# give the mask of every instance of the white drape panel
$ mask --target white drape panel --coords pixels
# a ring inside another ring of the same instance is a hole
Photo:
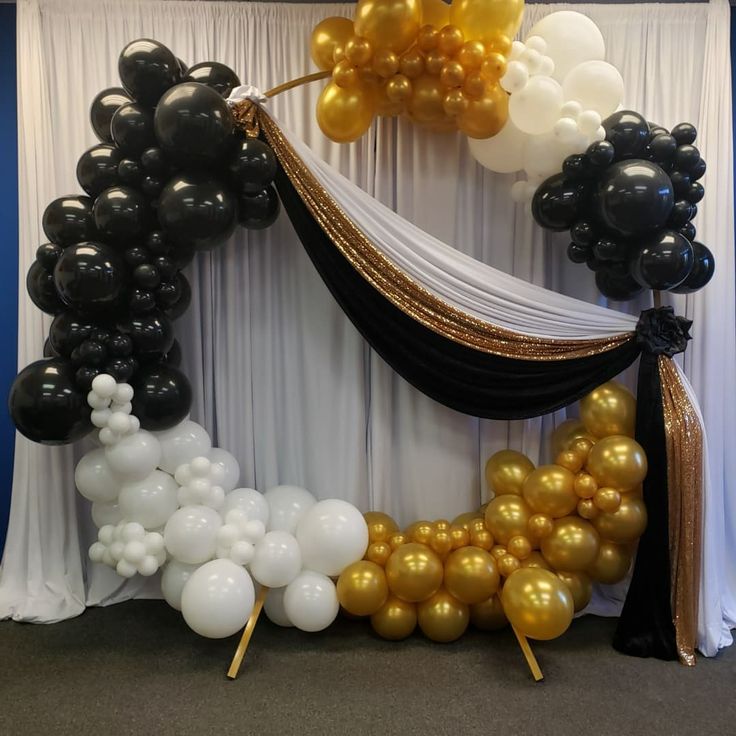
[[[482,466],[489,454],[510,445],[540,459],[555,417],[507,423],[483,421],[451,411],[416,392],[370,350],[338,308],[304,254],[286,217],[265,233],[239,233],[225,248],[201,258],[190,270],[194,294],[191,310],[177,325],[195,395],[193,417],[208,427],[217,443],[233,451],[242,463],[241,483],[262,489],[278,482],[302,483],[321,497],[340,496],[366,508],[386,509],[404,523],[415,518],[451,517],[483,500]],[[308,40],[311,27],[328,14],[352,14],[352,6],[121,0],[19,0],[20,285],[19,366],[39,357],[49,321],[25,298],[24,275],[42,238],[40,217],[47,202],[63,193],[79,191],[74,175],[77,158],[94,140],[87,121],[88,105],[98,90],[117,83],[116,60],[122,45],[139,35],[159,38],[188,63],[213,58],[234,67],[245,81],[265,89],[309,71]],[[574,5],[597,22],[607,41],[608,57],[621,71],[627,84],[627,103],[665,126],[684,120],[700,121],[701,143],[710,168],[705,181],[707,194],[696,223],[719,261],[718,275],[703,294],[687,298],[686,309],[696,326],[685,364],[701,402],[711,443],[707,524],[718,530],[708,550],[710,570],[724,570],[727,550],[736,550],[736,510],[727,501],[734,477],[722,438],[733,436],[734,298],[732,244],[728,30],[726,0],[704,5]],[[533,283],[596,302],[592,274],[565,261],[563,239],[546,237],[509,198],[510,177],[496,176],[476,166],[460,136],[432,136],[402,122],[381,120],[359,143],[342,147],[324,140],[313,117],[319,84],[281,94],[269,104],[276,115],[323,160],[418,227],[476,259]],[[57,620],[80,612],[86,603],[110,602],[156,591],[137,581],[122,583],[108,570],[87,563],[85,549],[94,535],[86,502],[72,493],[74,450],[40,448],[18,437],[11,522],[0,584],[0,615],[35,621]],[[710,653],[728,642],[722,612],[733,617],[735,581],[723,575],[704,586],[705,624],[700,645]],[[564,7],[534,5],[527,8],[525,28],[550,11]],[[636,315],[642,304],[615,306]]]

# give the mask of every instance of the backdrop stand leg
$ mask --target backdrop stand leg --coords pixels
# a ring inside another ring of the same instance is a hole
[[[250,617],[246,625],[230,666],[227,673],[227,677],[234,680],[237,676],[261,611],[269,588],[265,586],[261,586]]]
[[[515,635],[526,660],[528,666],[536,682],[543,680],[543,674],[529,643],[526,637],[514,627],[512,626]]]

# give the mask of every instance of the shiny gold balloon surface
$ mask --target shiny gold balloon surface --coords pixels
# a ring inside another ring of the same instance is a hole
[[[601,583],[608,584],[616,583],[624,579],[631,565],[632,555],[629,546],[619,545],[604,540],[600,546],[599,552],[593,564],[588,568],[588,572],[593,579]]]
[[[593,519],[593,523],[598,531],[602,539],[620,544],[626,544],[634,542],[639,538],[646,528],[647,518],[646,506],[641,499],[624,494],[618,510],[612,513],[601,513]]]
[[[364,516],[369,532],[369,540],[371,543],[376,542],[386,542],[392,534],[400,531],[398,524],[394,521],[392,517],[382,512],[371,511],[365,513]]]
[[[387,49],[399,53],[405,51],[414,41],[421,25],[421,0],[359,0],[355,13],[355,33],[367,39],[375,49]]]
[[[524,483],[523,490],[523,496],[533,511],[537,513],[543,513],[556,519],[568,515],[575,509],[578,499],[574,489],[575,475],[567,469],[557,465],[545,465],[539,467],[528,476]]]
[[[452,542],[452,548],[456,549],[470,545],[470,535],[467,529],[462,526],[453,524],[449,532]]]
[[[598,484],[593,476],[585,472],[581,472],[576,475],[574,486],[576,494],[581,498],[592,498],[595,494],[598,488]]]
[[[445,559],[452,549],[453,544],[451,535],[449,531],[441,530],[436,530],[430,540],[429,545],[438,555],[443,560]]]
[[[449,24],[450,12],[450,6],[442,0],[422,0],[421,4],[422,8],[422,23],[426,25],[431,25],[436,29],[440,29]]]
[[[489,552],[477,547],[468,546],[456,550],[450,553],[445,562],[444,585],[448,592],[464,604],[475,604],[486,600],[496,592],[499,586],[500,578],[495,559]]]
[[[350,613],[357,616],[366,616],[371,615],[381,608],[388,598],[388,586],[383,568],[373,562],[361,560],[346,567],[339,576],[337,583],[337,596],[342,607]]]
[[[538,550],[533,550],[530,555],[521,561],[521,567],[536,567],[544,569],[551,570],[551,567],[542,554]]]
[[[342,17],[333,16],[323,20],[313,29],[310,41],[310,53],[312,59],[319,69],[326,70],[332,69],[335,63],[334,54],[336,47],[345,45],[354,33],[352,20]]]
[[[568,449],[571,443],[578,438],[592,438],[585,426],[579,419],[572,418],[564,421],[552,432],[551,441],[552,456],[555,457],[562,451]]]
[[[393,550],[388,542],[376,542],[369,545],[365,555],[365,559],[384,567]]]
[[[589,575],[584,572],[557,572],[558,577],[566,584],[570,591],[573,598],[574,610],[576,613],[584,609],[590,601],[592,596],[592,581]]]
[[[610,381],[597,388],[580,401],[580,419],[593,436],[600,438],[612,435],[622,435],[633,437],[634,433],[636,412],[636,401],[632,393],[623,385],[615,381]]]
[[[521,495],[523,483],[526,478],[534,469],[534,465],[529,458],[519,452],[512,450],[502,450],[489,457],[485,467],[485,476],[488,488],[497,495],[512,494]]]
[[[559,453],[555,459],[555,463],[573,473],[578,473],[582,468],[585,458],[581,455],[571,449],[567,449]]]
[[[323,133],[332,140],[341,143],[351,142],[357,139],[366,132],[372,122],[375,111],[375,99],[370,89],[362,84],[347,88],[341,87],[331,81],[323,90],[318,100],[317,107],[317,121]]]
[[[599,486],[611,487],[623,491],[629,490],[640,484],[646,476],[648,467],[646,455],[640,444],[630,437],[619,435],[613,435],[599,440],[592,448],[587,460],[586,469],[596,480]]]
[[[600,511],[592,499],[586,498],[578,500],[577,509],[578,515],[584,519],[591,520],[597,517],[600,513]]]
[[[409,117],[415,122],[430,127],[441,124],[447,117],[443,107],[444,88],[437,77],[427,74],[423,74],[412,81],[412,95],[408,103],[407,110]]]
[[[508,620],[505,615],[499,595],[497,594],[486,601],[476,604],[470,606],[470,622],[477,628],[484,631],[493,631],[501,629],[508,625]]]
[[[589,522],[576,516],[569,516],[555,521],[555,530],[541,541],[541,552],[554,569],[568,571],[579,571],[584,570],[592,564],[598,554],[600,543],[600,538],[593,525]]]
[[[552,533],[554,526],[553,518],[545,514],[533,514],[530,518],[528,524],[528,530],[529,534],[533,539],[538,540]]]
[[[493,546],[494,540],[492,534],[488,529],[479,530],[471,530],[469,534],[470,544],[474,546],[479,547],[485,550],[490,550]]]
[[[399,547],[393,552],[386,565],[385,570],[389,587],[392,593],[398,597],[409,602],[416,602],[424,600],[435,593],[441,585],[443,576],[443,565],[437,554],[431,549],[425,545],[412,542]]]
[[[406,534],[400,533],[394,533],[389,539],[389,544],[392,550],[396,550],[401,546],[409,542],[410,538]]]
[[[619,507],[621,502],[621,495],[618,490],[611,488],[599,488],[592,499],[597,508],[602,511],[611,513],[616,511]]]
[[[417,621],[416,604],[404,601],[391,595],[381,608],[371,616],[371,625],[378,635],[385,639],[396,641],[404,639],[414,631]]]
[[[499,558],[497,563],[500,575],[507,578],[514,572],[521,568],[521,563],[519,559],[508,553],[503,556],[504,557]]]
[[[517,570],[506,580],[501,595],[504,611],[510,622],[516,629],[529,638],[545,640],[556,638],[566,631],[572,620],[574,612],[574,602],[569,588],[558,576],[547,570],[529,567]]]
[[[505,545],[514,536],[526,534],[529,519],[532,514],[532,510],[524,499],[514,494],[499,495],[491,501],[486,509],[485,517],[486,525],[493,535],[496,542]]]
[[[518,559],[523,561],[525,559],[532,553],[532,545],[528,538],[524,536],[518,535],[511,538],[506,546],[509,553]]]
[[[452,524],[457,525],[469,530],[469,523],[475,519],[482,519],[484,515],[477,511],[469,511],[471,512],[466,512],[459,515],[453,519]]]
[[[433,641],[444,643],[453,641],[459,638],[466,631],[469,621],[469,613],[468,606],[458,600],[445,589],[441,589],[433,595],[417,605],[417,615],[419,626],[424,634]]]
[[[471,40],[477,39],[486,42],[490,42],[500,34],[513,38],[520,26],[522,21],[524,6],[524,0],[453,0],[450,11],[450,22],[461,29],[466,39]]]

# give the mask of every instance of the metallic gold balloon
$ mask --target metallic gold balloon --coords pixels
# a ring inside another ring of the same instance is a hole
[[[322,131],[327,137],[336,142],[342,143],[355,141],[367,131],[371,124],[375,113],[375,101],[374,96],[366,86],[359,84],[349,88],[343,88],[331,81],[323,90],[317,102],[317,121]]]
[[[586,437],[577,437],[568,444],[568,449],[575,452],[586,460],[594,444],[594,442]]]
[[[489,85],[484,82],[486,92],[478,99],[471,99],[467,110],[457,117],[457,123],[458,129],[469,137],[482,139],[491,137],[499,133],[506,123],[508,116],[508,94],[498,85]],[[470,97],[474,96],[468,92],[470,79],[479,73],[475,72],[468,75],[462,90]]]
[[[529,458],[519,452],[512,450],[502,450],[489,457],[485,467],[485,476],[488,488],[498,496],[506,494],[512,494],[521,495],[524,481],[529,474],[534,470],[534,465]]]
[[[361,560],[346,567],[341,573],[337,582],[337,597],[343,608],[350,613],[357,616],[366,616],[371,615],[380,609],[388,598],[388,586],[384,569],[375,563],[365,560]]]
[[[439,40],[438,44],[441,51],[448,56],[454,56],[462,47],[465,41],[463,33],[458,27],[448,24],[441,29],[439,35]]]
[[[386,82],[385,91],[387,98],[393,102],[403,104],[410,98],[412,91],[411,81],[407,77],[402,74],[397,74]]]
[[[492,534],[487,528],[482,530],[471,530],[469,534],[470,540],[470,544],[474,546],[479,547],[485,550],[489,550],[492,548],[494,541]]]
[[[471,511],[469,512],[465,512],[459,515],[453,519],[452,524],[462,526],[464,529],[469,530],[469,523],[475,519],[483,519],[483,515],[479,512],[475,511]]]
[[[410,79],[415,79],[422,75],[424,71],[424,57],[415,47],[400,56],[400,73]]]
[[[492,555],[496,560],[497,562],[502,558],[508,554],[505,546],[501,545],[494,545],[490,551]]]
[[[467,529],[461,526],[453,524],[449,531],[452,542],[452,549],[456,549],[470,545],[470,535]]]
[[[428,24],[436,29],[440,29],[449,24],[450,12],[450,6],[442,0],[422,0],[421,4],[422,8],[422,20],[423,24]]]
[[[449,531],[451,524],[449,520],[444,519],[440,519],[433,522],[433,526],[436,531]]]
[[[425,74],[413,80],[412,86],[413,90],[407,108],[409,116],[417,123],[429,126],[443,121],[446,117],[443,106],[443,100],[445,91],[438,78]]]
[[[417,607],[417,616],[420,629],[432,641],[444,643],[453,641],[459,638],[466,631],[469,621],[469,613],[468,606],[455,598],[446,589],[441,589],[427,599],[419,603]]]
[[[373,53],[373,48],[368,40],[359,36],[353,36],[347,42],[344,47],[345,58],[353,64],[359,67],[366,66],[371,60]]]
[[[493,535],[495,541],[505,546],[512,537],[526,534],[528,522],[532,514],[532,510],[525,500],[519,496],[511,494],[496,496],[489,504],[486,510],[485,519],[486,525]]]
[[[458,61],[452,60],[448,60],[442,67],[440,73],[440,80],[443,85],[448,88],[453,88],[460,87],[464,81],[466,72],[463,66]]]
[[[503,77],[506,72],[507,66],[507,61],[504,55],[496,51],[492,51],[482,62],[480,68],[481,74],[486,80],[494,83],[499,81]]]
[[[405,534],[401,533],[397,533],[390,536],[389,539],[389,544],[393,552],[401,546],[409,542],[410,538]]]
[[[591,520],[598,516],[600,513],[599,509],[595,505],[593,499],[580,499],[577,505],[577,513],[584,519]]]
[[[510,554],[507,554],[499,559],[497,563],[500,575],[506,578],[516,571],[521,568],[521,563],[517,558]]]
[[[501,629],[508,625],[508,620],[504,612],[499,594],[493,596],[486,601],[476,604],[470,606],[470,622],[477,628],[483,631],[493,631]]]
[[[557,576],[566,584],[570,591],[573,599],[574,609],[576,613],[584,609],[588,604],[592,596],[592,582],[590,576],[584,572],[562,572],[557,572]]]
[[[434,533],[434,529],[431,522],[421,522],[415,526],[410,536],[413,541],[422,544],[428,544],[432,538]]]
[[[445,95],[443,101],[443,108],[446,114],[451,117],[454,117],[464,112],[468,107],[470,102],[460,89],[450,89]]]
[[[533,550],[530,555],[521,561],[521,568],[530,567],[536,567],[544,569],[551,570],[549,563],[545,559],[541,552]]]
[[[615,512],[619,508],[621,501],[621,495],[619,491],[613,488],[599,488],[592,499],[596,507],[601,511],[610,513]]]
[[[512,48],[512,36],[498,32],[489,35],[484,42],[489,51],[497,52],[505,57],[510,55]]]
[[[566,450],[575,439],[580,438],[584,438],[593,439],[583,423],[578,419],[573,418],[566,420],[556,427],[551,436],[551,448],[553,456],[557,456],[561,451]]]
[[[643,481],[646,476],[648,465],[646,455],[643,448],[632,438],[621,435],[612,435],[599,440],[591,450],[586,463],[586,470],[594,476],[599,486],[605,486],[614,488],[624,491],[632,489]]]
[[[524,0],[453,0],[450,11],[450,22],[460,28],[467,39],[477,39],[483,41],[490,41],[499,34],[504,34],[513,39],[521,24],[524,7]]]
[[[467,71],[473,71],[482,67],[486,51],[481,41],[475,41],[469,41],[465,42],[457,54],[456,58]]]
[[[392,548],[388,542],[375,542],[368,545],[368,548],[365,554],[365,559],[383,567],[386,563],[392,552]]]
[[[332,69],[335,63],[334,53],[337,46],[343,47],[354,34],[353,23],[349,18],[333,16],[323,20],[313,29],[310,41],[310,56],[319,69],[326,70]]]
[[[444,66],[450,59],[438,49],[426,53],[425,58],[425,69],[427,74],[438,76]]]
[[[636,412],[636,401],[632,393],[623,385],[615,381],[610,381],[600,386],[582,399],[580,403],[580,417],[589,432],[595,437],[600,438],[612,435],[624,435],[630,437],[634,436]]]
[[[357,68],[347,59],[343,59],[335,64],[332,74],[332,79],[334,83],[340,87],[345,88],[353,87],[359,83],[360,79]]]
[[[389,78],[398,73],[399,65],[399,56],[394,52],[386,49],[382,49],[375,52],[373,56],[372,67],[375,72],[381,77],[385,78]]]
[[[399,547],[393,552],[386,565],[385,570],[389,588],[393,594],[409,602],[416,602],[424,600],[435,593],[441,585],[443,576],[443,565],[437,554],[431,549],[425,545],[412,542]]]
[[[583,466],[585,458],[571,449],[561,451],[555,458],[555,463],[575,474],[581,470]]]
[[[585,472],[581,472],[576,475],[574,485],[574,490],[578,497],[587,499],[593,497],[598,488],[598,484],[593,476]]]
[[[369,531],[369,543],[380,542],[386,542],[392,534],[400,531],[399,527],[392,517],[382,512],[371,511],[363,514]]]
[[[523,496],[533,511],[537,513],[543,513],[556,519],[570,514],[576,507],[578,499],[574,489],[575,476],[572,472],[558,465],[543,465],[538,468],[527,477],[523,486]]]
[[[445,559],[452,549],[452,538],[449,531],[441,530],[436,530],[430,540],[429,545],[438,555],[443,560]]]
[[[488,530],[485,521],[485,511],[483,511],[481,515],[471,520],[468,524],[468,528],[469,532],[480,532]]]
[[[523,560],[531,554],[532,550],[532,545],[528,538],[522,535],[518,535],[510,539],[507,545],[508,552],[519,560]]]
[[[624,579],[631,565],[632,555],[628,546],[619,545],[606,541],[602,541],[597,557],[587,571],[594,580],[604,584],[611,584],[616,583]]]
[[[394,596],[390,596],[383,606],[371,616],[371,624],[375,632],[384,639],[395,641],[407,638],[414,631],[417,621],[416,605],[402,600]]]
[[[414,42],[420,27],[422,16],[422,8],[420,0],[359,0],[355,12],[355,33],[367,39],[372,45],[374,49],[384,48],[399,53],[407,49]]]
[[[598,553],[600,545],[600,538],[594,526],[589,522],[576,516],[569,516],[555,521],[555,530],[541,541],[541,550],[544,556],[554,569],[568,571],[579,571],[584,570],[592,564]]]
[[[480,548],[469,546],[452,551],[445,561],[444,586],[448,592],[461,602],[467,604],[475,604],[486,600],[496,592],[500,581],[500,577],[495,559],[490,553]]]
[[[517,630],[529,638],[545,640],[556,638],[566,631],[572,620],[574,612],[574,604],[572,594],[566,584],[552,572],[539,568],[528,567],[517,570],[505,582],[501,595],[504,611],[510,622]]]
[[[628,544],[636,541],[645,530],[647,521],[647,511],[643,500],[624,494],[618,510],[612,513],[601,513],[592,521],[602,539],[620,544]]]
[[[553,518],[545,514],[533,514],[530,518],[528,524],[528,529],[529,535],[538,540],[552,533],[554,526]]]
[[[425,53],[437,49],[439,42],[439,32],[437,28],[429,24],[425,24],[420,29],[417,38],[416,44],[419,49]]]

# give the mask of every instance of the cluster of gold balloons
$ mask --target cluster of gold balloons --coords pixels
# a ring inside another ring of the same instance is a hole
[[[374,630],[385,639],[400,640],[410,635],[417,626],[433,641],[448,642],[459,638],[471,622],[482,630],[494,630],[511,622],[518,631],[533,639],[551,639],[563,634],[575,614],[590,602],[593,581],[609,584],[622,580],[628,572],[636,542],[646,527],[646,509],[641,497],[641,484],[647,472],[647,459],[641,446],[632,438],[636,401],[626,387],[609,381],[581,401],[581,421],[568,421],[556,429],[551,441],[556,454],[555,463],[537,467],[522,453],[510,450],[499,451],[488,460],[484,474],[494,498],[477,511],[464,513],[453,520],[417,521],[402,531],[391,517],[379,512],[366,513],[370,543],[364,559],[343,570],[336,587],[343,610],[357,616],[369,616]]]
[[[512,38],[520,26],[523,13],[524,0],[454,0],[450,6],[441,0],[358,0],[354,20],[338,16],[326,18],[314,28],[311,39],[311,57],[320,69],[333,72],[331,80],[321,94],[317,106],[317,120],[325,135],[337,142],[353,142],[367,131],[375,115],[392,116],[403,114],[422,126],[438,132],[459,130],[471,137],[486,138],[497,134],[505,124],[508,114],[508,96],[498,83],[505,71]]]

